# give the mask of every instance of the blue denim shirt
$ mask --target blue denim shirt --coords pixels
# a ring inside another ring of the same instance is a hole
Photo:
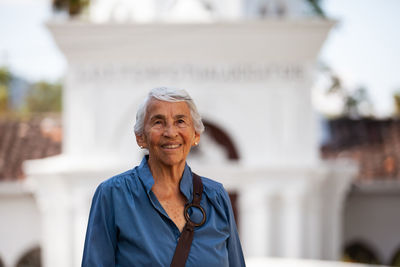
[[[145,157],[139,166],[109,179],[99,185],[93,198],[87,229],[82,265],[86,267],[105,267],[120,266],[124,267],[139,266],[169,266],[171,262],[180,234],[179,229],[169,217],[151,190],[154,180]],[[228,195],[221,184],[206,178],[202,177],[203,186],[204,188],[201,205],[205,210],[207,216],[205,224],[195,229],[194,238],[187,261],[186,266],[210,267],[215,266],[245,266],[244,259],[230,202]],[[186,165],[180,184],[180,190],[190,203],[192,200],[192,173],[190,168]],[[192,209],[190,216],[193,221],[200,221],[202,217],[200,210]]]

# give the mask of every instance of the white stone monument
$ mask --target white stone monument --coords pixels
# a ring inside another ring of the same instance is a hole
[[[42,218],[42,239],[43,266],[80,266],[90,201],[96,186],[103,180],[138,164],[142,155],[135,142],[133,131],[135,112],[148,90],[159,85],[186,88],[194,99],[204,119],[216,126],[229,137],[240,157],[237,161],[224,160],[224,150],[213,144],[212,138],[206,135],[200,143],[200,153],[190,158],[190,164],[196,172],[224,183],[227,189],[238,194],[239,229],[246,257],[259,257],[272,256],[335,260],[339,258],[340,248],[342,202],[353,170],[347,165],[321,163],[318,158],[318,144],[316,119],[311,104],[310,92],[318,52],[333,23],[323,19],[303,19],[235,20],[248,16],[236,8],[237,1],[232,1],[225,13],[217,17],[222,19],[216,22],[205,15],[199,15],[199,20],[208,23],[158,23],[173,21],[174,16],[150,14],[153,9],[148,6],[146,19],[134,17],[135,8],[104,15],[107,21],[128,18],[129,23],[104,23],[98,24],[79,21],[48,24],[58,45],[66,57],[69,65],[65,81],[63,115],[64,138],[62,156],[27,162],[26,170],[35,189]],[[94,6],[92,21],[101,21],[101,8]],[[291,1],[274,1],[285,4]],[[140,1],[131,1],[136,6]]]

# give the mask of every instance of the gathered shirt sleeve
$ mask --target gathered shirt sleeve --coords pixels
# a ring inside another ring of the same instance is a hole
[[[114,211],[111,190],[104,182],[97,189],[94,195],[90,212],[85,244],[84,249],[85,252],[83,256],[82,265],[84,267],[94,266],[99,267],[111,267],[115,266],[115,252],[117,240],[116,239],[117,235],[116,230],[113,211]]]
[[[227,241],[227,245],[229,264],[230,267],[239,266],[245,266],[245,262],[244,259],[241,245],[235,221],[232,207],[229,196],[226,190],[222,188],[222,198],[228,215],[229,229],[230,234]]]

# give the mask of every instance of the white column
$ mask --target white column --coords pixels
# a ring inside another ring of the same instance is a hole
[[[282,222],[283,226],[281,230],[282,239],[281,256],[285,257],[289,257],[300,258],[304,256],[304,248],[305,244],[304,233],[305,220],[306,220],[304,205],[305,204],[304,193],[301,185],[297,185],[297,183],[292,183],[289,188],[282,192],[283,203],[282,208],[282,216],[283,220]]]
[[[273,210],[274,200],[274,191],[268,191],[268,187],[260,185],[256,186],[250,186],[240,191],[239,199],[240,217],[240,226],[241,240],[246,257],[260,257],[271,256],[274,254],[276,237],[274,234],[274,230],[277,225],[274,225],[274,214]]]
[[[307,219],[306,217],[307,222],[305,226],[305,236],[306,242],[305,251],[305,258],[314,259],[322,259],[322,224],[321,217],[322,209],[324,205],[321,198],[320,192],[315,190],[311,190],[307,198]]]
[[[88,217],[90,209],[91,198],[93,193],[92,191],[85,187],[79,187],[74,190],[72,195],[73,217],[73,223],[72,221],[73,229],[72,228],[73,234],[72,246],[73,254],[73,266],[81,266],[84,245],[85,237],[87,226]]]
[[[344,201],[351,184],[351,180],[356,171],[357,168],[349,162],[337,162],[333,165],[329,166],[332,170],[326,182],[321,189],[324,202],[324,208],[321,220],[324,226],[323,239],[324,237],[323,244],[322,258],[330,260],[339,260],[340,258],[342,246],[342,222]]]
[[[55,266],[60,267],[68,267],[72,266],[72,257],[71,246],[72,242],[71,227],[71,216],[69,198],[65,189],[58,176],[54,176],[49,179],[38,179],[40,181],[36,195],[38,204],[42,217],[42,263],[43,267],[51,267]]]

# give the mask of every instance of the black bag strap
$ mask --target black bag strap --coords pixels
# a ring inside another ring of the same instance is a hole
[[[201,179],[197,174],[193,173],[193,199],[191,203],[185,205],[184,214],[186,221],[186,223],[183,229],[177,245],[175,251],[170,267],[184,267],[190,251],[191,245],[193,240],[194,232],[195,227],[198,227],[204,224],[206,220],[206,215],[204,209],[200,205],[201,197],[202,199],[203,185]],[[190,218],[188,212],[191,207],[198,208],[202,213],[203,217],[200,223],[193,222]]]

